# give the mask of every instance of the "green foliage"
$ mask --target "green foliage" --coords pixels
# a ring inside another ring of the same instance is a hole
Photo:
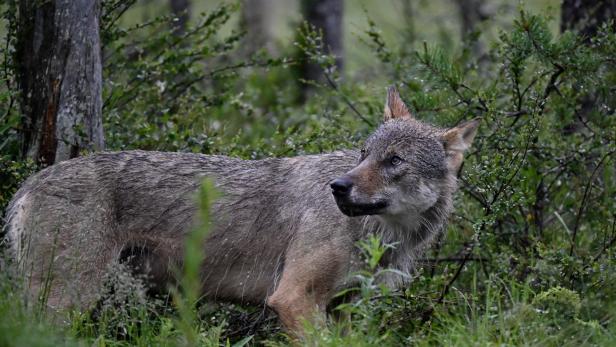
[[[5,263],[0,260],[0,305],[0,314],[4,319],[0,319],[0,345],[7,346],[81,346],[75,340],[57,331],[53,323],[33,316],[31,312],[24,307],[20,289],[15,283],[15,279],[11,277],[4,267]]]
[[[437,313],[427,334],[414,341],[417,345],[472,346],[476,345],[551,346],[610,345],[616,336],[596,321],[585,321],[571,315],[559,316],[554,312],[550,312],[548,308],[574,313],[580,307],[579,295],[562,287],[535,295],[527,285],[515,281],[503,282],[494,276],[483,283],[477,281],[478,274],[474,272],[471,292],[458,292],[452,295],[453,304],[451,311]],[[564,309],[556,304],[557,301],[564,305]],[[568,299],[574,300],[571,302],[564,302]]]
[[[581,306],[579,294],[566,288],[558,287],[553,287],[539,294],[534,298],[532,304],[534,308],[545,314],[549,314],[552,321],[562,320],[565,321],[570,321],[577,317],[578,317]]]
[[[304,343],[311,345],[608,345],[616,342],[616,199],[616,123],[614,98],[616,35],[607,25],[587,45],[574,33],[554,34],[549,18],[522,11],[481,56],[471,55],[470,42],[458,49],[432,43],[409,45],[385,40],[376,20],[370,19],[360,38],[379,60],[378,75],[345,76],[336,70],[333,58],[323,53],[319,33],[306,24],[298,27],[295,44],[275,59],[262,52],[249,57],[237,53],[242,34],[223,29],[237,13],[237,5],[224,4],[198,16],[181,36],[168,31],[173,18],[164,15],[126,28],[117,23],[135,1],[103,1],[104,87],[104,121],[108,150],[139,149],[217,153],[252,159],[323,152],[357,145],[380,121],[386,81],[399,83],[402,94],[417,118],[446,127],[479,116],[482,124],[461,172],[455,211],[446,234],[418,263],[419,268],[408,288],[393,292],[376,281],[389,270],[377,268],[386,247],[375,236],[361,243],[370,272],[356,274],[358,286],[340,294],[340,299],[353,294],[357,300],[342,303],[335,311],[353,319],[311,328]],[[124,310],[110,302],[97,319],[88,313],[75,313],[64,338],[45,320],[33,321],[28,310],[15,299],[19,288],[2,286],[0,313],[16,312],[15,319],[0,322],[0,338],[28,339],[29,345],[43,345],[60,340],[102,345],[171,345],[263,342],[287,344],[271,326],[225,340],[231,325],[229,309],[195,308],[198,297],[196,270],[203,256],[197,246],[207,232],[206,226],[192,234],[186,250],[185,282],[173,298],[175,306],[128,297]],[[2,151],[0,205],[4,207],[20,182],[35,169],[31,164],[17,161],[19,113],[14,80],[9,69],[0,73],[6,84],[0,88],[0,147]],[[303,81],[314,86],[315,95],[301,104],[297,62],[307,59],[323,66],[327,82]],[[202,204],[207,212],[212,200],[211,187],[202,189]],[[10,58],[10,49],[2,51],[5,67]],[[11,8],[4,7],[6,20],[13,21]],[[26,336],[29,328],[42,338]]]
[[[185,343],[190,346],[199,345],[212,345],[212,342],[208,342],[212,337],[197,318],[197,304],[201,291],[201,285],[200,270],[204,257],[202,250],[202,246],[208,234],[211,221],[210,216],[210,209],[217,195],[216,190],[212,181],[206,178],[201,187],[198,196],[200,208],[199,220],[201,224],[192,231],[188,236],[185,243],[185,254],[183,264],[183,271],[182,280],[180,285],[181,291],[173,291],[173,301],[178,311],[179,317],[176,323],[183,335],[186,339]],[[220,332],[218,332],[214,341],[217,342],[220,336]],[[203,330],[206,334],[201,334]]]
[[[19,107],[18,93],[17,89],[13,56],[15,52],[14,48],[16,37],[16,14],[17,2],[8,0],[5,4],[0,5],[0,11],[1,21],[6,23],[6,34],[0,47],[0,152],[7,160],[17,158],[19,151],[19,143],[16,136],[20,118]]]
[[[35,172],[36,166],[33,162],[28,160],[26,161],[13,160],[11,154],[0,155],[0,240],[4,239],[4,217],[4,211],[20,184],[28,177]],[[0,241],[0,255],[2,254],[3,242]]]
[[[362,271],[353,275],[358,285],[338,293],[337,297],[344,302],[336,307],[334,314],[340,318],[336,323],[328,325],[324,329],[320,326],[307,326],[307,332],[303,342],[310,346],[358,346],[395,345],[400,342],[389,327],[399,321],[402,308],[404,304],[401,297],[393,292],[377,279],[396,271],[379,268],[379,263],[386,250],[396,246],[383,244],[378,236],[372,235],[366,240],[361,240],[358,245],[362,251],[367,267],[367,271]],[[406,274],[397,273],[402,276]]]
[[[105,88],[103,97],[104,103],[106,139],[108,147],[117,149],[130,148],[207,151],[211,142],[202,134],[207,127],[204,116],[209,113],[210,106],[223,104],[231,97],[228,82],[244,64],[233,64],[217,68],[213,63],[227,54],[240,37],[236,33],[220,39],[215,34],[229,19],[236,7],[223,4],[213,11],[201,15],[197,24],[180,36],[170,34],[169,29],[173,19],[167,16],[157,17],[145,23],[138,24],[126,29],[122,29],[109,25],[103,35],[107,56],[104,72]]]
[[[0,210],[4,210],[13,195],[16,191],[20,183],[35,171],[35,165],[30,161],[19,161],[11,160],[9,156],[0,156]]]

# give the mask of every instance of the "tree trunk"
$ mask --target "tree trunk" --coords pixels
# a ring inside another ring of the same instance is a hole
[[[611,19],[616,18],[616,0],[563,0],[561,8],[561,32],[568,30],[577,30],[580,34],[584,36],[585,41],[589,42],[590,38],[594,36],[601,25]],[[616,19],[613,24],[616,29]]]
[[[170,4],[172,12],[176,19],[174,22],[174,26],[173,30],[174,34],[179,35],[183,35],[186,30],[187,23],[190,17],[190,0],[170,0]]]
[[[18,34],[16,55],[18,77],[22,98],[23,127],[22,132],[22,155],[42,164],[48,165],[77,156],[82,149],[91,150],[101,150],[104,146],[102,123],[102,73],[99,25],[100,5],[99,0],[53,0],[42,2],[38,0],[21,0],[19,4]]]
[[[405,46],[410,46],[416,41],[415,23],[414,19],[416,10],[414,4],[414,0],[402,0],[402,13],[405,24],[404,31],[405,40],[404,43]]]
[[[458,7],[461,21],[461,38],[466,39],[471,38],[477,30],[477,24],[482,21],[487,20],[490,16],[483,0],[455,0]],[[481,55],[484,50],[484,48],[480,41],[476,40],[473,44],[472,49],[476,56]]]
[[[343,0],[302,0],[302,11],[305,19],[318,30],[322,31],[325,53],[335,56],[335,63],[338,71],[342,71],[344,63],[343,30]],[[308,62],[302,68],[302,77],[307,80],[317,81],[324,81],[324,76],[321,66]],[[306,86],[304,92],[305,96],[310,90],[310,86]]]
[[[614,19],[612,30],[616,30],[616,0],[563,0],[561,7],[561,24],[560,29],[562,33],[568,30],[577,31],[582,37],[584,44],[590,44],[590,39],[596,35],[600,26],[612,19]],[[597,96],[595,92],[590,92],[584,96],[579,98],[576,103],[580,106],[576,113],[577,117],[571,123],[566,125],[563,130],[564,135],[568,135],[576,133],[582,130],[585,122],[591,114],[596,109],[597,101]]]
[[[249,55],[263,48],[264,48],[271,54],[275,53],[274,48],[273,36],[271,23],[273,19],[272,16],[275,5],[275,0],[242,0],[242,10],[240,22],[240,27],[247,32],[244,37],[242,46],[245,55]]]

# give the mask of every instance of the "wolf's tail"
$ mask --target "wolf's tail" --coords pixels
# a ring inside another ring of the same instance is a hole
[[[4,223],[4,229],[5,239],[3,240],[8,246],[9,255],[15,260],[17,264],[22,263],[26,247],[25,242],[26,238],[27,222],[30,212],[31,203],[30,196],[30,190],[28,185],[24,185],[17,192],[7,207]]]

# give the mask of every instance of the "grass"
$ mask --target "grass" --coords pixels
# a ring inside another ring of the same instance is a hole
[[[469,292],[453,288],[442,304],[432,302],[433,311],[429,320],[421,322],[411,317],[418,308],[413,305],[401,308],[398,303],[411,301],[408,296],[401,299],[400,295],[376,284],[372,272],[360,273],[359,301],[339,307],[351,320],[330,321],[324,326],[306,326],[306,336],[301,344],[308,346],[395,346],[403,345],[434,346],[605,346],[616,344],[616,326],[613,322],[605,324],[585,319],[583,307],[587,304],[578,293],[562,287],[555,287],[537,294],[527,285],[493,276],[484,281],[476,268],[471,274],[471,287]],[[259,344],[274,346],[286,346],[291,342],[285,335],[266,329],[259,332],[259,337],[247,335],[230,339],[226,337],[227,317],[217,321],[212,320],[218,313],[207,313],[207,304],[197,305],[199,288],[198,269],[204,256],[196,245],[204,239],[208,232],[208,213],[202,213],[203,224],[189,235],[185,252],[186,267],[183,273],[180,288],[172,293],[172,301],[141,300],[139,287],[143,284],[129,276],[118,276],[114,286],[125,286],[130,291],[114,289],[114,293],[137,293],[137,295],[121,296],[116,294],[93,312],[71,312],[66,316],[37,312],[24,306],[18,284],[4,271],[0,283],[0,316],[6,317],[0,321],[0,346],[241,346]],[[361,244],[368,266],[375,270],[385,248],[375,237]],[[208,211],[215,195],[212,183],[207,180],[199,195],[202,211]]]
[[[423,346],[607,346],[616,344],[616,326],[612,323],[606,327],[595,321],[585,321],[580,315],[580,300],[578,294],[564,289],[557,290],[550,293],[535,293],[528,287],[513,282],[506,283],[494,278],[483,290],[479,283],[471,293],[456,292],[448,299],[448,303],[436,311],[432,320],[406,335],[399,330],[390,329],[381,325],[383,317],[363,317],[355,316],[352,322],[331,323],[326,327],[307,327],[308,334],[303,344],[309,346],[396,346],[401,344]],[[286,346],[289,342],[285,336],[273,334],[260,341],[249,335],[232,342],[223,337],[225,333],[224,324],[212,325],[207,317],[198,318],[192,309],[187,314],[179,310],[165,310],[162,305],[156,309],[150,304],[129,304],[127,314],[114,317],[110,314],[95,322],[85,314],[72,314],[69,320],[51,323],[49,316],[38,316],[23,306],[18,289],[4,278],[0,294],[0,315],[5,318],[0,321],[0,346],[217,346],[221,345],[242,346],[247,344],[262,343],[273,346]],[[385,297],[378,305],[387,306],[389,301]]]

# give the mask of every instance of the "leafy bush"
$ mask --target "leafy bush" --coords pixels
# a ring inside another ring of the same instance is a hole
[[[570,321],[578,317],[581,306],[580,298],[578,293],[562,287],[554,287],[537,295],[533,300],[532,304],[534,308],[542,313],[550,315],[551,321]]]

